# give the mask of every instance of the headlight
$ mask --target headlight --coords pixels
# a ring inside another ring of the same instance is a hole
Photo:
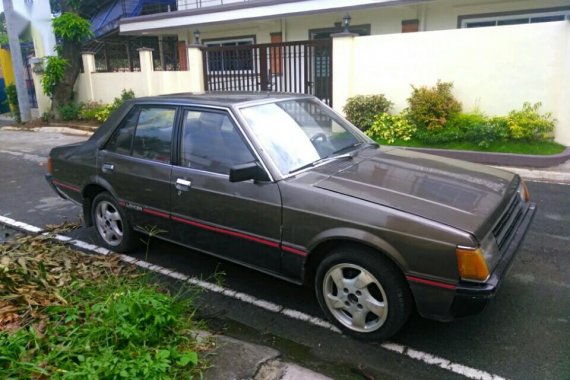
[[[461,279],[469,281],[484,282],[489,278],[490,273],[500,259],[500,252],[493,235],[489,234],[481,243],[480,247],[473,247],[457,246],[456,251],[458,269]]]
[[[528,202],[530,199],[530,195],[527,187],[524,181],[521,179],[517,192],[524,203]]]

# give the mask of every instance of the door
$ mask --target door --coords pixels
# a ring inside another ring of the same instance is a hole
[[[256,161],[255,156],[237,126],[231,118],[228,112],[208,109],[187,109],[183,112],[180,144],[179,165],[173,166],[171,181],[172,217],[175,239],[191,247],[222,257],[272,272],[280,272],[281,200],[277,184],[272,182],[256,183],[249,181],[234,183],[229,181],[229,170],[231,166]]]
[[[133,226],[138,229],[161,231],[165,235],[170,229],[169,211],[170,205],[170,178],[172,169],[171,160],[173,126],[176,114],[176,107],[148,105],[136,107],[128,114],[111,137],[98,157],[98,176],[110,184],[120,205],[124,207]]]

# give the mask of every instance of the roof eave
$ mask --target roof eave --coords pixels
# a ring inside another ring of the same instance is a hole
[[[326,2],[315,1],[283,0],[267,0],[261,1],[230,4],[218,7],[209,7],[197,9],[176,11],[121,19],[119,25],[119,29],[122,34],[149,32],[202,25],[211,25],[278,18],[290,16],[297,16],[328,12],[335,12],[382,6],[390,6],[431,1],[432,0],[352,0],[349,5],[345,0],[330,0]]]

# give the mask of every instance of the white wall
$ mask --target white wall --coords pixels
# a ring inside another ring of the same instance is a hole
[[[152,67],[152,53],[150,49],[146,49],[139,51],[141,63],[141,72],[119,72],[101,73],[95,72],[95,61],[92,53],[84,53],[83,58],[85,73],[80,74],[75,85],[75,100],[79,102],[97,101],[103,103],[110,103],[125,90],[132,90],[136,97],[150,96],[186,92],[198,92],[203,90],[202,67],[202,58],[200,50],[192,47],[188,48],[189,71],[154,71]]]
[[[465,110],[477,108],[490,115],[506,114],[513,109],[520,109],[524,102],[542,102],[544,111],[552,112],[559,121],[556,136],[557,141],[570,145],[570,105],[562,100],[570,97],[570,21],[471,29],[450,30],[419,33],[380,35],[353,38],[345,53],[337,49],[340,45],[336,41],[333,49],[334,89],[333,103],[336,109],[341,109],[348,97],[360,94],[384,93],[395,105],[395,112],[405,108],[411,91],[411,86],[434,85],[438,79],[454,82],[454,93],[462,103]],[[340,65],[352,68],[344,74],[337,71],[337,60],[350,60]]]

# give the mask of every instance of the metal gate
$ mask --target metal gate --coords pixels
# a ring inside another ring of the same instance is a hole
[[[267,91],[301,93],[314,95],[329,105],[332,105],[332,40],[328,39],[318,40],[302,41],[266,44],[211,47],[203,48],[205,90],[212,91]]]

